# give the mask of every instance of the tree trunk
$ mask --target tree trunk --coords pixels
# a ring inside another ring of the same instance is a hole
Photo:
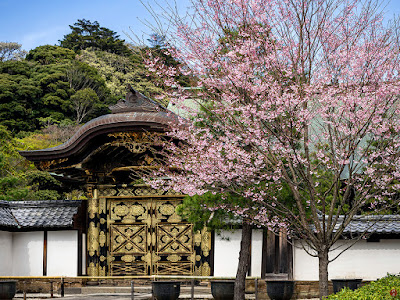
[[[234,295],[234,300],[241,300],[245,299],[245,282],[246,274],[248,270],[249,266],[250,256],[251,230],[251,225],[244,221],[243,220],[242,231],[239,258],[237,273],[235,282]]]
[[[325,299],[326,295],[327,297],[329,293],[328,286],[328,262],[329,264],[328,255],[328,250],[324,249],[324,250],[318,252],[319,264],[319,289],[320,299]]]

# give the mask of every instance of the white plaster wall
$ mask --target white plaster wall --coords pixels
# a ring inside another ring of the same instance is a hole
[[[368,242],[364,240],[358,242],[352,247],[346,251],[328,266],[329,279],[350,278],[358,278],[366,280],[375,280],[384,276],[388,273],[399,273],[400,267],[400,240],[382,240],[379,242]],[[294,280],[318,280],[318,259],[310,256],[302,249],[298,247],[294,247]],[[333,251],[330,255],[331,259],[338,254],[340,249]],[[338,244],[342,248],[349,243],[341,240]],[[296,246],[299,246],[299,242],[296,242]]]
[[[215,234],[214,264],[214,276],[219,276],[236,277],[240,247],[241,235],[241,230],[236,230],[234,231],[223,231]]]
[[[78,234],[76,230],[69,230],[67,231],[49,231],[47,238],[47,276],[77,276],[77,264]]]
[[[4,231],[0,231],[0,276],[8,276],[12,275],[12,263],[13,259],[12,250],[12,233]]]
[[[16,232],[11,235],[13,235],[12,252],[13,250],[12,271],[12,275],[17,276],[41,276],[43,273],[43,232]]]
[[[251,256],[251,276],[256,276],[261,277],[262,253],[263,231],[264,230],[262,230],[257,229],[252,231],[252,235]]]
[[[214,265],[214,276],[236,277],[239,256],[241,236],[241,230],[235,230],[233,231],[223,231],[215,234]],[[262,230],[257,229],[252,231],[251,260],[251,276],[261,276],[262,246]]]

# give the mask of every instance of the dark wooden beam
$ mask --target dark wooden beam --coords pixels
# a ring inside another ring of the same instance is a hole
[[[43,276],[47,276],[47,245],[48,235],[47,230],[44,230],[43,241]]]
[[[279,273],[287,273],[288,271],[288,248],[287,235],[285,232],[281,231],[280,230],[279,237],[279,252],[276,253],[279,253]]]
[[[261,277],[263,280],[266,276],[267,258],[266,254],[267,250],[267,231],[265,230],[263,230],[263,234],[262,251],[262,258],[261,273]]]
[[[78,270],[77,273],[78,276],[82,276],[82,254],[83,250],[82,243],[82,237],[83,239],[82,231],[80,228],[77,232],[77,249],[78,253],[77,258],[78,258],[77,265]]]
[[[210,254],[210,276],[214,276],[214,266],[215,246],[215,233],[214,229],[211,233],[211,250],[209,256]]]
[[[250,232],[250,237],[249,252],[249,261],[247,273],[248,276],[252,276],[251,275],[252,268],[251,270],[252,255],[251,253],[252,247],[252,229]]]
[[[277,261],[275,253],[276,253],[276,237],[274,233],[270,231],[267,231],[267,237],[266,254],[265,252],[266,258],[266,267],[265,272],[268,273],[275,273]]]

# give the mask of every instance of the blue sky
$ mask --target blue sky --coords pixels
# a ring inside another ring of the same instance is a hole
[[[130,41],[125,33],[130,33],[130,29],[140,36],[144,33],[151,34],[151,29],[141,23],[146,20],[153,21],[152,17],[144,7],[139,0],[28,0],[0,0],[0,41],[17,42],[21,44],[23,49],[29,50],[40,45],[51,44],[51,45],[58,44],[58,40],[62,39],[64,35],[70,32],[68,25],[71,25],[79,19],[86,19],[92,21],[98,21],[101,26],[106,27],[117,32],[121,38]],[[386,8],[388,15],[400,14],[400,0],[391,0]],[[189,0],[175,0],[179,7],[183,9],[191,4]],[[174,3],[174,0],[162,0],[158,3],[165,3],[164,1]],[[152,6],[156,11],[160,9],[156,6]]]
[[[15,42],[22,44],[22,49],[29,50],[40,45],[51,44],[51,45],[58,44],[58,40],[62,39],[64,35],[71,32],[68,25],[71,25],[79,19],[86,19],[92,21],[98,21],[101,26],[108,28],[117,32],[121,38],[131,42],[124,32],[130,33],[130,27],[136,34],[140,35],[144,32],[150,35],[151,29],[141,23],[146,20],[153,21],[151,16],[139,0],[25,0],[0,0],[0,41]],[[191,3],[187,0],[177,0],[178,6],[184,8]],[[154,10],[160,9],[154,5]],[[172,3],[174,1],[167,0]]]

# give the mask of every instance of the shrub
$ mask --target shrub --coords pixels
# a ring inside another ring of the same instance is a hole
[[[400,275],[389,275],[376,281],[370,283],[354,291],[347,288],[344,289],[339,292],[328,297],[329,300],[340,300],[344,299],[349,300],[355,299],[360,300],[382,300],[389,299],[391,300],[396,299],[400,299]],[[390,295],[390,291],[393,289],[397,290],[398,296],[394,297]]]

